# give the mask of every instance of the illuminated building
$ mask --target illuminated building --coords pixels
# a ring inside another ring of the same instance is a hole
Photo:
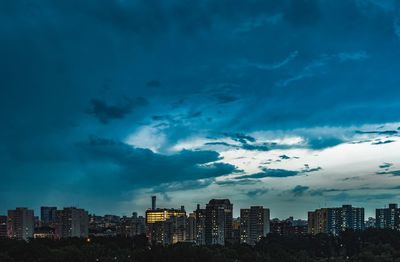
[[[147,236],[149,240],[153,243],[157,243],[165,245],[186,241],[186,212],[183,206],[179,209],[175,209],[159,208],[156,207],[156,200],[155,196],[152,196],[152,208],[146,211],[146,216]]]
[[[56,239],[57,237],[56,233],[54,228],[45,226],[46,227],[35,228],[35,229],[34,233],[33,238],[38,239],[38,238],[41,239],[45,238],[50,239]]]
[[[17,208],[14,210],[8,210],[8,237],[20,240],[27,240],[33,237],[34,229],[34,214],[33,210],[30,210],[26,208]]]
[[[240,209],[240,242],[249,244],[253,245],[261,239],[261,238],[266,236],[270,231],[270,214],[269,209],[265,208],[261,206],[253,206],[248,209]]]
[[[205,231],[205,241],[206,245],[224,245],[228,243],[232,242],[232,230],[233,210],[233,206],[228,199],[212,199],[206,206]]]
[[[173,209],[168,209],[164,209],[147,210],[146,213],[146,224],[152,224],[158,222],[162,222],[167,220],[172,217],[175,217],[186,216],[186,214],[185,210]]]
[[[195,215],[196,222],[195,241],[197,245],[205,245],[205,227],[206,211],[205,209],[201,209],[199,203],[197,206],[197,209],[194,211]]]

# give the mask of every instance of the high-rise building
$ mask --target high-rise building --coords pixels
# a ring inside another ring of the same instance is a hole
[[[339,235],[343,231],[347,229],[360,230],[364,229],[365,225],[364,216],[364,208],[357,208],[350,205],[343,205],[342,207],[336,208],[328,208],[318,209],[313,212],[308,212],[308,227],[309,233],[314,234],[323,233],[327,233],[335,235]]]
[[[153,208],[146,210],[146,217],[147,237],[151,242],[166,245],[179,242],[182,242],[186,240],[186,212],[183,206],[179,209],[156,208],[155,198],[153,195],[152,200],[152,207]]]
[[[51,225],[55,223],[57,218],[56,215],[57,207],[41,207],[41,221],[44,227],[45,226]]]
[[[186,241],[191,242],[195,242],[196,240],[196,217],[195,213],[190,213],[187,219],[186,234]]]
[[[240,209],[240,242],[249,244],[253,245],[261,239],[261,238],[266,236],[270,231],[270,210],[261,206],[253,206],[248,209]]]
[[[314,211],[308,212],[308,233],[314,235],[322,233],[327,233],[328,208],[322,208]]]
[[[69,238],[74,237],[83,238],[88,236],[89,220],[88,212],[83,209],[81,209],[74,207],[69,207],[62,210],[57,210],[57,226],[56,230],[57,234],[60,238]]]
[[[195,215],[196,222],[195,241],[197,245],[204,245],[206,244],[205,239],[205,227],[206,213],[206,209],[201,209],[199,204],[197,204],[197,209],[194,211]]]
[[[308,228],[307,224],[308,222],[304,220],[294,220],[293,217],[290,217],[284,220],[280,220],[276,218],[271,220],[270,225],[271,229],[270,229],[272,234],[283,235],[290,235],[307,234],[308,232]]]
[[[26,208],[17,208],[14,210],[8,210],[8,220],[7,225],[8,237],[21,240],[28,240],[33,237],[34,231],[34,211]]]
[[[7,216],[0,216],[0,239],[3,238],[7,238]]]
[[[232,242],[232,230],[233,210],[233,206],[228,199],[212,199],[206,206],[205,231],[205,243],[208,245],[224,245],[228,243]]]
[[[240,244],[240,221],[241,221],[240,217],[236,217],[238,218],[233,218],[232,223],[232,243],[238,244],[239,242]]]
[[[384,229],[387,228],[387,229],[400,230],[400,209],[397,204],[389,204],[389,208],[376,209],[376,228]]]

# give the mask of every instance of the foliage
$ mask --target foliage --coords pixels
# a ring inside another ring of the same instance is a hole
[[[111,261],[119,261],[154,262],[158,261],[213,262],[239,262],[278,261],[289,262],[334,261],[338,262],[343,261],[383,262],[388,261],[400,262],[400,232],[388,230],[368,230],[364,231],[347,231],[342,233],[340,238],[322,234],[314,236],[308,235],[297,235],[281,236],[272,234],[262,240],[254,247],[246,245],[236,244],[225,246],[197,246],[190,243],[181,243],[170,246],[149,246],[145,236],[137,236],[133,238],[91,238],[90,243],[84,239],[66,239],[56,240],[34,239],[29,242],[5,239],[0,241],[0,261],[5,262],[31,261],[36,262],[62,262]]]

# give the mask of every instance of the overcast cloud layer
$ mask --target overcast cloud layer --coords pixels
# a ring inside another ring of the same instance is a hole
[[[390,202],[399,202],[400,176],[400,2],[393,0],[316,1],[311,0],[243,1],[130,1],[126,0],[94,1],[90,0],[50,1],[0,1],[0,115],[2,122],[0,136],[0,214],[18,205],[37,208],[41,205],[78,205],[100,214],[108,213],[129,214],[133,211],[143,212],[149,205],[150,194],[158,194],[161,206],[176,207],[184,204],[191,211],[197,203],[205,204],[211,198],[231,198],[237,215],[239,208],[252,204],[270,207],[272,216],[305,218],[307,210],[346,203],[367,207],[367,215],[372,215],[374,209]]]

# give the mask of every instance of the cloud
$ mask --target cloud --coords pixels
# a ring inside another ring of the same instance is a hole
[[[268,178],[282,178],[296,176],[300,174],[298,171],[287,170],[283,169],[276,169],[262,168],[262,172],[244,176],[237,177],[237,179],[248,178],[252,178],[257,179],[270,177]]]
[[[311,168],[310,167],[308,164],[305,164],[304,167],[305,168],[300,171],[303,173],[307,173],[316,172],[322,170],[322,168],[321,167]]]
[[[307,143],[310,148],[318,150],[336,146],[343,143],[344,142],[342,139],[335,137],[312,137],[307,140]]]
[[[294,196],[302,196],[305,192],[309,190],[309,187],[308,186],[304,186],[298,185],[292,189],[291,192],[292,192]]]
[[[390,136],[393,135],[397,135],[398,133],[398,131],[394,130],[376,131],[360,131],[358,130],[354,132],[357,134],[371,134],[382,135],[386,135]]]
[[[393,140],[383,140],[385,141],[381,141],[373,142],[372,145],[379,145],[392,143],[397,141]]]
[[[387,169],[393,166],[393,163],[383,163],[383,164],[378,167],[382,169]]]
[[[88,141],[80,143],[78,147],[82,150],[83,156],[82,162],[88,165],[94,165],[103,166],[112,165],[116,167],[114,172],[117,179],[121,179],[129,184],[131,188],[150,187],[159,185],[163,183],[181,182],[202,179],[208,179],[230,174],[238,171],[235,166],[220,162],[221,158],[217,152],[213,151],[192,151],[184,150],[172,155],[164,155],[155,153],[148,149],[136,148],[121,142],[97,137],[90,137]]]
[[[390,171],[380,171],[375,174],[382,175],[389,175],[396,176],[400,176],[400,170],[394,170]]]
[[[218,94],[215,96],[218,102],[218,103],[223,104],[225,104],[237,101],[238,99],[239,101],[239,97],[233,96],[235,95],[223,94]]]
[[[262,196],[268,193],[269,190],[265,188],[262,188],[253,190],[247,192],[246,195],[251,198],[258,197]]]
[[[121,104],[115,105],[111,105],[104,101],[96,99],[92,99],[90,103],[90,107],[87,111],[87,113],[92,115],[98,119],[101,123],[106,124],[111,120],[117,119],[121,119],[130,113],[131,113],[134,108],[147,105],[148,103],[146,99],[142,97],[130,99],[125,99]]]

